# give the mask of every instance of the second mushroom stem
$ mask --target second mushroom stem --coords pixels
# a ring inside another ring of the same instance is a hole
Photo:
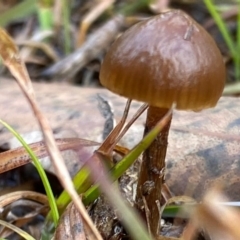
[[[150,231],[153,236],[157,236],[159,233],[161,216],[158,204],[161,198],[161,192],[164,175],[165,163],[165,158],[167,150],[169,127],[170,129],[171,119],[152,143],[148,149],[144,152],[140,171],[138,183],[136,200],[137,208],[143,212],[143,206],[145,211],[146,211],[148,224],[150,228]],[[144,135],[147,134],[168,111],[170,109],[154,107],[150,106],[148,110],[146,123]],[[143,202],[145,202],[145,207],[143,203]]]

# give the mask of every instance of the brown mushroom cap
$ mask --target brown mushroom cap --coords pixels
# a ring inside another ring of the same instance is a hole
[[[172,10],[136,24],[120,36],[113,44],[110,48],[102,64],[100,75],[100,80],[103,86],[116,93],[125,97],[149,103],[150,105],[158,107],[170,108],[175,101],[178,109],[199,110],[215,106],[223,91],[225,80],[225,66],[220,52],[214,41],[208,33],[196,22],[191,17],[179,10]]]

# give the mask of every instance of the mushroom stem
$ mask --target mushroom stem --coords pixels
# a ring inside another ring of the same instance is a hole
[[[150,231],[153,236],[157,236],[159,233],[161,216],[160,215],[160,211],[157,202],[161,203],[160,202],[162,185],[164,177],[165,159],[167,149],[169,128],[170,129],[171,119],[152,143],[146,151],[144,152],[138,181],[137,193],[136,200],[137,207],[143,214],[143,207],[145,207],[147,218],[148,224],[150,227]],[[145,127],[144,135],[147,134],[168,111],[169,109],[150,106],[147,113],[147,117]],[[148,206],[143,206],[143,201]],[[145,201],[142,199],[145,198]]]

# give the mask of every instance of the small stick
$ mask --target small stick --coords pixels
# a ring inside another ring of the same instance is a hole
[[[129,98],[128,100],[125,107],[123,115],[120,121],[117,125],[108,136],[98,149],[97,151],[103,153],[105,155],[110,155],[108,154],[112,151],[109,151],[110,145],[111,147],[113,143],[114,145],[115,140],[121,131],[126,121],[130,107],[131,103],[131,101]]]
[[[138,118],[148,107],[148,104],[143,104],[134,115],[123,129],[116,139],[115,140],[115,141],[112,145],[110,150],[109,148],[109,152],[112,151],[112,150],[120,140],[125,134],[131,126]]]
[[[95,32],[89,36],[88,40],[78,49],[73,53],[67,56],[67,57],[48,68],[43,72],[41,73],[40,77],[50,77],[55,76],[53,77],[67,78],[71,78],[88,63],[95,58],[105,49],[112,43],[116,36],[119,32],[121,28],[124,24],[124,18],[122,15],[118,15],[110,20]]]

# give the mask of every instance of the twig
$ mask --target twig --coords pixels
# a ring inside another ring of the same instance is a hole
[[[71,78],[83,67],[89,62],[95,58],[105,49],[110,45],[116,36],[119,32],[124,23],[124,18],[122,15],[118,15],[110,20],[89,37],[89,39],[78,49],[73,53],[68,56],[59,62],[42,72],[41,77],[50,77]]]

